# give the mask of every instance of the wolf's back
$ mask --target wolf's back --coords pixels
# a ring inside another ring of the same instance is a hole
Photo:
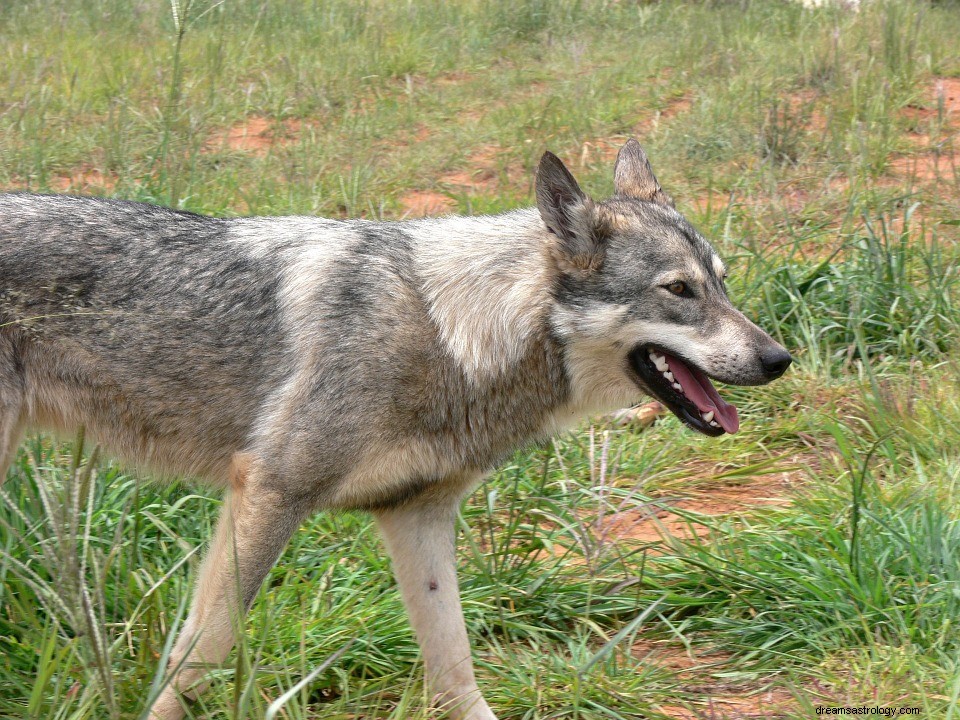
[[[280,384],[290,364],[286,355],[277,302],[278,271],[269,257],[252,258],[228,241],[230,222],[133,202],[60,196],[0,194],[0,326],[6,341],[14,344],[38,387],[49,387],[65,377],[74,388],[88,388],[93,407],[76,409],[84,414],[97,411],[96,397],[119,398],[131,414],[123,422],[143,426],[142,433],[195,433],[197,441],[241,442],[270,392]],[[85,397],[82,393],[68,405],[77,406]],[[102,425],[116,421],[103,417]]]

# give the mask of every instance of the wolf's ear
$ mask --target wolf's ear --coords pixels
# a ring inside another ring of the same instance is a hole
[[[541,158],[536,175],[536,193],[538,210],[549,231],[558,237],[557,258],[566,270],[587,271],[599,267],[603,258],[603,245],[601,235],[598,231],[594,204],[583,192],[572,175],[557,156],[547,150]]]
[[[674,208],[674,201],[661,187],[654,174],[648,159],[643,149],[635,139],[630,138],[619,151],[615,165],[614,174],[615,193],[620,196],[657,203]]]

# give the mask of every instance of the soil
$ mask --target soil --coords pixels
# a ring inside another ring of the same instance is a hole
[[[303,128],[303,122],[296,119],[279,121],[259,116],[254,116],[213,135],[206,145],[207,152],[222,149],[246,153],[260,157],[264,156],[274,147],[290,144],[298,138]]]
[[[450,197],[434,191],[411,191],[403,195],[398,199],[403,210],[402,218],[411,218],[446,214],[452,212],[456,205],[455,201]]]
[[[734,485],[720,485],[706,489],[687,492],[680,498],[666,498],[653,505],[618,512],[605,518],[599,534],[605,534],[610,541],[632,540],[657,545],[673,538],[683,539],[708,536],[711,530],[708,525],[680,515],[677,511],[705,516],[705,523],[713,518],[738,513],[743,513],[758,507],[771,507],[788,505],[792,491],[801,480],[799,471],[794,470],[755,477]],[[658,552],[661,548],[653,547],[651,551]]]
[[[444,174],[440,177],[440,184],[462,189],[468,189],[472,192],[490,194],[496,192],[501,182],[501,174],[499,170],[501,163],[500,159],[501,149],[494,145],[485,145],[470,155],[467,161],[469,170],[452,171]],[[521,176],[520,168],[514,168],[506,167],[505,178],[508,184],[513,185]]]
[[[677,706],[661,706],[660,711],[675,720],[772,720],[785,717],[796,712],[797,704],[792,693],[782,688],[771,688],[754,694],[719,693],[707,696],[702,703],[692,708]]]
[[[799,708],[793,693],[786,687],[772,686],[760,689],[725,683],[714,676],[712,671],[721,671],[730,667],[731,654],[716,649],[697,646],[687,647],[671,641],[638,640],[631,649],[632,655],[645,664],[654,664],[674,673],[679,683],[678,689],[698,698],[697,702],[686,707],[678,705],[662,705],[657,710],[674,720],[726,720],[769,719],[783,717]]]
[[[909,120],[911,127],[909,138],[916,151],[895,156],[890,160],[890,171],[895,176],[919,184],[927,184],[943,180],[956,181],[960,176],[960,159],[955,141],[960,130],[960,78],[944,78],[936,78],[924,102],[906,107],[902,113]],[[930,135],[942,117],[942,123],[936,136]]]
[[[705,525],[680,517],[674,509],[701,515],[708,519],[748,512],[755,508],[787,505],[803,481],[802,467],[817,464],[820,456],[810,455],[791,458],[788,468],[780,472],[739,479],[736,484],[721,484],[704,488],[703,482],[722,474],[727,468],[700,462],[689,464],[689,476],[701,489],[685,492],[682,498],[664,500],[660,507],[646,507],[618,513],[606,519],[604,531],[611,533],[610,540],[629,539],[651,544],[650,552],[660,552],[664,542],[672,538],[682,539],[707,536],[711,530]],[[647,665],[655,664],[675,674],[679,684],[678,689],[699,699],[689,706],[661,705],[658,710],[674,720],[744,720],[781,718],[797,711],[798,705],[793,693],[786,687],[771,686],[763,689],[732,684],[716,676],[716,671],[730,668],[731,654],[715,648],[697,646],[687,647],[673,641],[640,639],[631,647],[632,654]]]
[[[81,168],[68,175],[62,175],[51,179],[50,188],[57,192],[87,193],[98,191],[110,193],[115,189],[117,182],[117,175],[90,168]]]
[[[726,209],[730,204],[730,194],[716,191],[704,191],[693,198],[690,204],[698,214],[717,213]]]
[[[639,119],[625,135],[611,137],[593,138],[583,142],[579,158],[579,166],[583,167],[592,162],[603,164],[612,163],[616,158],[620,148],[628,137],[638,137],[642,143],[644,137],[656,131],[661,124],[668,123],[677,117],[690,111],[693,106],[693,101],[687,96],[672,99],[663,110],[653,111],[645,108],[635,111]]]
[[[505,150],[494,144],[486,144],[473,151],[466,161],[466,170],[453,171],[443,174],[440,178],[440,184],[449,186],[458,191],[468,190],[472,193],[493,194],[506,190],[516,191],[525,187],[530,181],[530,171],[525,169],[517,157],[508,157]]]

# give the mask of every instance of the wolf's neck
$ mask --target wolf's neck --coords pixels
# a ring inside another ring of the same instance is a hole
[[[416,240],[415,254],[418,273],[422,279],[424,296],[442,341],[470,379],[480,383],[508,372],[529,352],[529,344],[545,330],[550,302],[551,271],[545,252],[546,232],[535,208],[493,216],[440,218],[412,223],[406,229]]]

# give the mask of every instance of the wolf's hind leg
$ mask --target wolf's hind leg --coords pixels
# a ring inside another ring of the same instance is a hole
[[[13,344],[0,334],[0,485],[4,482],[8,470],[16,453],[22,434],[24,423],[24,378],[15,358]]]
[[[9,468],[16,454],[22,434],[23,425],[19,407],[13,407],[6,405],[0,399],[0,485],[4,482]]]
[[[232,648],[245,616],[265,577],[310,508],[291,502],[280,494],[263,488],[248,456],[238,456],[232,471],[231,485],[226,494],[214,539],[202,564],[190,613],[171,654],[169,669],[173,677],[151,708],[151,717],[160,720],[179,720],[185,714],[180,694],[193,699],[206,687],[202,681],[208,667],[221,663]]]
[[[414,500],[402,506],[376,512],[378,524],[393,562],[395,574],[424,658],[426,681],[437,705],[448,712],[447,716],[456,720],[496,720],[495,716],[480,693],[475,680],[469,644],[462,613],[456,574],[455,545],[455,520],[459,500],[458,496],[442,500]]]

